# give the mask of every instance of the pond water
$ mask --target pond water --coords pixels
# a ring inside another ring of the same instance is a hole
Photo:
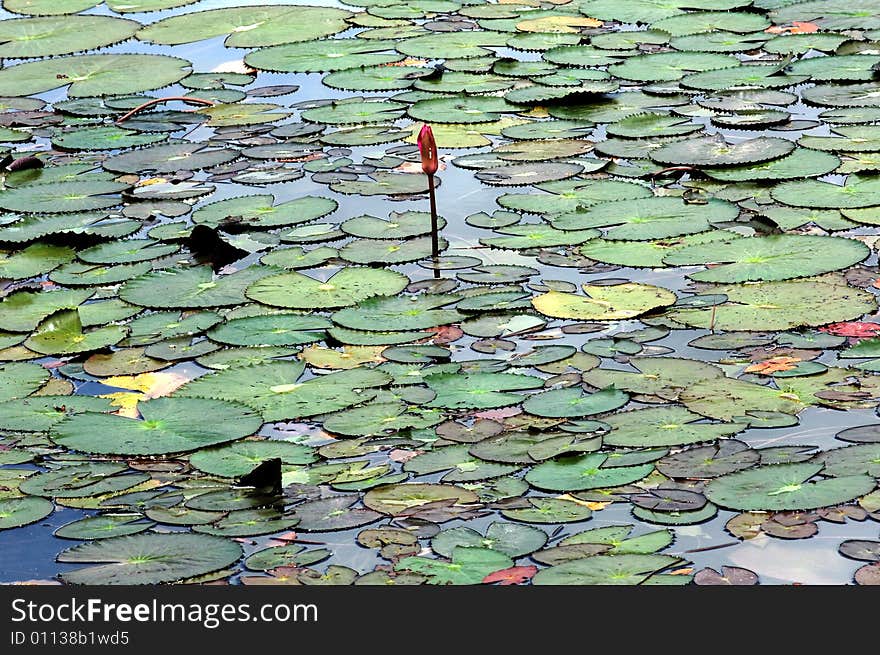
[[[131,19],[146,25],[202,11],[242,9],[214,28],[209,13],[176,30],[80,44],[49,18],[23,18],[27,2],[5,2],[0,21],[19,43],[36,42],[36,55],[5,58],[0,87],[11,133],[5,151],[40,156],[44,168],[7,174],[0,196],[0,265],[24,272],[5,280],[0,320],[0,582],[61,580],[76,583],[227,581],[231,583],[473,583],[516,564],[519,582],[679,584],[708,568],[768,584],[846,584],[877,580],[880,454],[875,431],[848,442],[835,437],[848,427],[877,426],[876,227],[880,203],[877,63],[880,26],[770,2],[696,0],[659,17],[647,2],[622,11],[611,3],[497,5],[436,0],[363,3],[203,0],[161,11],[120,13],[121,2],[84,7],[80,15]],[[9,71],[54,54],[70,62],[93,53],[179,57],[202,79],[163,73],[166,60],[148,59],[124,76],[107,74],[120,60],[33,72],[35,106],[22,104]],[[442,164],[436,191],[445,249],[432,267],[426,189],[413,134],[424,121],[434,126]],[[282,457],[283,496],[237,481],[262,461]],[[221,261],[218,247],[199,254],[187,234],[199,222],[239,251]],[[116,149],[113,139],[156,134],[210,149],[164,154],[162,141]],[[114,120],[148,99],[184,95],[212,100],[209,110],[170,101],[114,125]],[[290,246],[339,249],[309,266],[271,256]],[[386,119],[345,109],[328,102],[362,97],[385,103]],[[721,74],[751,61],[778,66],[762,83]],[[347,268],[356,278],[328,301],[314,286]],[[285,202],[316,197],[333,199],[333,209],[277,210]],[[332,8],[292,20],[263,8],[272,5]],[[59,146],[99,125],[118,132],[78,147]],[[539,520],[525,510],[531,498],[554,498],[554,513]],[[200,209],[221,200],[268,194],[259,204]],[[713,471],[713,444],[737,456]],[[168,568],[138,564],[137,554],[165,556]],[[57,303],[40,300],[63,289],[88,292]],[[375,139],[358,125],[383,125],[394,134]],[[326,85],[349,71],[354,92]],[[63,396],[105,398],[103,406],[78,405]],[[207,554],[190,566],[182,562],[195,543]],[[235,109],[266,102],[270,118]],[[176,331],[194,312],[203,312],[200,326]],[[241,559],[269,547],[280,548],[262,561]],[[174,314],[148,330],[145,321],[163,311]],[[238,272],[254,274],[246,285],[226,284]],[[217,353],[247,348],[231,365]],[[623,32],[647,34],[640,40],[611,42]],[[630,110],[607,105],[622,96],[636,103]],[[579,392],[532,400],[545,389]],[[413,296],[413,311],[386,301]],[[348,222],[366,214],[394,224]],[[462,59],[446,45],[461,34]],[[405,275],[377,277],[358,265]],[[385,175],[392,192],[369,183]],[[675,419],[647,418],[665,407]],[[465,428],[484,429],[481,445]],[[836,55],[838,66],[810,64]],[[537,125],[564,124],[563,135]],[[258,177],[266,169],[291,179]]]

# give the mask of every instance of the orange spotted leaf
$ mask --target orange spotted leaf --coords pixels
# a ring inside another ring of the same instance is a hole
[[[766,375],[778,372],[786,371],[794,369],[798,363],[803,360],[795,357],[781,356],[768,359],[752,364],[744,370],[748,373],[758,373]]]
[[[482,582],[485,584],[499,583],[501,585],[514,585],[521,584],[531,579],[537,573],[538,568],[532,564],[527,566],[516,566],[501,570],[491,573],[484,578]]]

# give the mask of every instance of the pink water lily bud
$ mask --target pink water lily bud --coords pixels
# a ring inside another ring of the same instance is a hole
[[[437,172],[439,165],[437,146],[430,125],[424,124],[419,133],[417,141],[421,157],[421,163],[423,172],[429,176],[433,175]]]

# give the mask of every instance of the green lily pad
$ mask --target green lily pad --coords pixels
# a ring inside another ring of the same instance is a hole
[[[723,371],[713,364],[696,360],[672,357],[633,357],[628,361],[638,372],[601,368],[594,368],[584,373],[582,377],[584,382],[596,388],[603,388],[610,386],[632,393],[658,396],[670,400],[675,400],[681,391],[699,382],[723,377]]]
[[[796,414],[804,408],[802,401],[795,395],[781,390],[744,381],[722,377],[718,377],[695,383],[680,394],[679,399],[688,409],[701,415],[725,421],[732,421],[748,413],[757,412],[780,412],[786,414]]]
[[[256,195],[231,198],[206,205],[193,212],[192,219],[194,223],[227,229],[268,229],[298,224],[322,218],[335,210],[338,205],[334,200],[317,196],[307,196],[275,205],[273,195]]]
[[[7,11],[19,14],[38,15],[36,16],[73,14],[88,9],[100,4],[100,0],[70,0],[70,2],[61,5],[51,0],[4,0],[3,4],[3,8]]]
[[[49,275],[49,279],[58,284],[69,286],[106,286],[121,282],[143,274],[151,270],[151,264],[147,262],[129,264],[111,265],[92,264],[77,262],[73,262],[62,265]]]
[[[352,408],[336,414],[329,414],[324,421],[324,429],[330,433],[351,436],[368,436],[385,434],[407,429],[424,429],[442,422],[443,416],[438,412],[409,409],[406,403],[386,402],[364,404],[362,407]]]
[[[285,441],[267,440],[246,440],[214,448],[203,448],[189,457],[192,466],[211,475],[234,478],[247,474],[264,461],[273,458],[280,458],[283,465],[307,465],[317,460],[311,447]]]
[[[481,584],[489,574],[513,566],[513,560],[508,556],[493,549],[476,547],[456,546],[453,550],[451,562],[421,557],[409,557],[401,559],[395,566],[396,571],[412,571],[427,576],[429,584],[437,584],[472,585]]]
[[[344,20],[351,16],[350,12],[337,8],[302,6],[281,6],[232,7],[189,13],[167,18],[144,27],[137,35],[139,40],[164,45],[179,45],[227,35],[224,45],[231,48],[249,48],[315,40],[343,31],[349,26]]]
[[[681,136],[693,133],[701,129],[700,125],[692,123],[687,117],[651,112],[645,112],[628,116],[613,124],[608,125],[606,129],[607,134],[618,137],[633,138],[666,137]]]
[[[680,407],[669,406],[634,410],[610,416],[603,420],[611,427],[611,431],[603,437],[603,444],[620,447],[651,447],[674,446],[713,441],[721,437],[731,436],[744,429],[744,425],[739,424],[709,423],[699,423],[705,417]]]
[[[660,239],[701,232],[709,229],[712,222],[722,222],[736,219],[739,209],[731,203],[713,198],[706,204],[689,204],[680,199],[672,197],[651,197],[605,203],[552,217],[552,225],[561,230],[595,228],[607,228],[606,235],[608,239],[627,240],[639,240]]]
[[[412,105],[408,112],[413,119],[444,123],[467,124],[497,121],[503,113],[518,110],[513,106],[509,104],[502,98],[491,96],[472,96],[460,95],[420,100]]]
[[[540,194],[508,194],[498,197],[498,204],[508,209],[541,214],[557,214],[576,210],[580,207],[586,207],[607,201],[649,197],[654,195],[649,188],[640,184],[618,180],[584,180],[576,179],[553,182],[537,185],[540,190],[551,192]]]
[[[129,94],[165,87],[178,81],[189,73],[189,62],[183,59],[164,55],[140,54],[86,54],[45,59],[4,68],[0,73],[0,96],[24,96],[41,93],[62,87],[68,87],[67,92],[70,98]]]
[[[244,59],[245,64],[259,70],[278,72],[329,72],[357,68],[364,66],[376,66],[395,62],[403,59],[403,55],[393,51],[396,42],[388,40],[347,39],[308,41],[265,47],[247,54]],[[250,10],[246,8],[245,15]]]
[[[813,326],[853,319],[874,310],[876,306],[873,296],[858,289],[832,281],[795,280],[764,282],[752,285],[736,285],[722,286],[712,290],[717,294],[721,294],[727,298],[725,302],[705,307],[673,309],[667,314],[675,321],[696,327],[707,327],[711,324],[717,330],[783,330],[806,326]]]
[[[12,59],[33,58],[67,54],[93,49],[127,40],[142,26],[135,21],[107,16],[85,15],[73,15],[71,16],[6,19],[0,25],[0,57]]]
[[[352,267],[343,269],[324,282],[320,281],[300,273],[290,272],[267,277],[248,287],[247,296],[253,300],[272,306],[303,309],[344,307],[356,304],[374,296],[391,296],[401,291],[410,282],[406,276],[390,270]]]
[[[476,373],[468,375],[452,374],[442,374],[432,375],[425,378],[427,384],[437,395],[427,406],[453,409],[502,407],[520,402],[524,398],[515,391],[533,389],[542,386],[542,379],[532,376],[503,373]]]
[[[538,497],[525,499],[528,506],[504,509],[500,512],[505,518],[529,523],[548,524],[579,522],[589,519],[593,512],[585,505],[566,499]]]
[[[85,518],[65,524],[55,531],[54,536],[61,538],[70,539],[88,540],[103,539],[140,533],[149,529],[155,524],[148,521],[143,521],[143,516],[139,514],[103,514]]]
[[[831,449],[818,454],[811,460],[824,465],[822,474],[835,477],[839,477],[862,474],[876,477],[880,476],[880,445],[867,443]]]
[[[419,79],[431,73],[431,68],[415,66],[395,66],[391,67],[379,65],[339,71],[325,75],[321,82],[328,87],[356,91],[386,91],[401,90],[409,88]]]
[[[99,350],[114,345],[122,340],[127,332],[120,326],[110,326],[84,331],[79,312],[75,310],[62,310],[45,318],[36,328],[34,332],[23,344],[28,348],[41,354],[66,355]]]
[[[523,404],[523,409],[527,412],[537,416],[559,418],[572,418],[588,416],[612,411],[626,404],[629,399],[628,395],[612,387],[590,394],[576,387],[551,390],[529,396]]]
[[[288,530],[298,524],[298,518],[283,515],[276,508],[258,508],[233,510],[212,524],[201,524],[193,527],[193,532],[225,537],[247,537],[263,535]]]
[[[306,547],[298,544],[289,544],[282,546],[276,546],[256,551],[245,559],[244,566],[252,571],[267,571],[274,568],[291,566],[296,567],[307,566],[321,561],[332,555],[328,549],[306,549]]]
[[[429,51],[434,58],[452,59],[481,57],[495,53],[488,48],[494,46],[499,47],[504,46],[509,35],[501,32],[485,31],[455,31],[436,33],[402,40],[394,46],[399,52],[412,57],[420,57]]]
[[[74,250],[68,246],[57,246],[41,243],[34,243],[23,249],[0,259],[0,276],[13,280],[19,280],[44,274],[72,260],[76,254]]]
[[[704,282],[728,283],[767,280],[783,280],[816,275],[849,267],[868,257],[870,253],[869,248],[859,241],[829,236],[784,234],[780,235],[736,239],[732,241],[683,247],[664,257],[664,264],[676,265],[713,264],[709,269],[688,274],[692,279]]]
[[[92,462],[90,463],[67,465],[54,470],[36,474],[23,481],[19,487],[23,493],[39,496],[65,499],[98,496],[130,489],[150,479],[148,474],[120,474],[127,469],[127,465],[107,462]]]
[[[423,193],[428,191],[427,175],[419,174],[399,173],[381,171],[370,174],[366,180],[344,180],[332,182],[330,186],[331,190],[348,195],[363,195],[367,196],[380,195],[398,196]]]
[[[502,553],[512,558],[522,557],[542,548],[548,540],[547,534],[543,530],[525,525],[503,522],[494,522],[488,526],[484,534],[467,527],[457,527],[444,530],[434,537],[431,542],[431,547],[433,551],[442,557],[451,557],[457,547],[478,548],[488,548]]]
[[[207,334],[210,339],[220,343],[243,346],[291,346],[311,343],[322,340],[326,335],[325,329],[333,325],[323,317],[291,314],[276,314],[272,315],[236,318],[212,328]]]
[[[127,281],[119,291],[120,298],[133,304],[151,308],[177,308],[184,309],[229,306],[246,303],[245,290],[259,280],[277,273],[278,269],[270,267],[250,267],[231,274],[214,275],[210,266],[191,266],[193,267],[155,270]]]
[[[872,11],[873,7],[870,0],[854,0],[850,2],[843,0],[832,0],[825,2],[813,0],[792,6],[782,6],[774,9],[771,13],[773,20],[778,24],[794,21],[813,21],[825,30],[874,29],[880,28],[880,21]]]
[[[663,260],[666,255],[675,252],[678,248],[693,244],[699,244],[731,240],[738,237],[734,233],[724,230],[712,230],[680,237],[659,239],[650,241],[620,241],[608,239],[591,239],[578,249],[581,254],[596,261],[625,266],[660,268],[665,266]]]
[[[732,473],[711,480],[707,485],[705,492],[710,501],[722,507],[739,510],[764,511],[804,510],[830,506],[846,502],[868,493],[875,487],[876,481],[868,475],[853,475],[810,481],[815,476],[821,473],[823,466],[818,463],[795,463],[762,466]]]
[[[802,180],[783,182],[772,189],[771,194],[774,199],[787,205],[798,207],[849,209],[868,207],[880,204],[880,176],[874,176],[853,174],[848,176],[844,185],[840,185],[817,180]]]
[[[454,309],[440,309],[454,302],[460,297],[442,294],[429,294],[417,296],[380,296],[364,300],[355,307],[343,309],[336,312],[331,317],[334,323],[350,329],[381,331],[392,325],[399,330],[417,330],[457,322],[463,317]]]
[[[0,499],[0,530],[10,529],[34,523],[43,519],[54,511],[54,506],[51,501],[33,496],[26,496],[21,498],[14,498]]]
[[[369,389],[389,383],[390,378],[387,374],[364,367],[339,371],[304,381],[298,381],[305,367],[302,362],[272,361],[261,364],[227,368],[213,374],[204,376],[186,384],[176,392],[177,396],[217,399],[246,405],[260,412],[266,422],[300,418],[342,410],[372,398]]]
[[[17,362],[10,362],[0,366],[0,402],[26,397],[36,391],[46,383],[51,377],[47,369],[35,363]]]
[[[646,554],[621,554],[619,555],[599,555],[567,562],[541,570],[533,579],[533,584],[542,585],[634,585],[645,584],[652,576],[683,561],[670,555]]]
[[[650,463],[633,466],[616,466],[602,467],[608,460],[608,454],[593,453],[574,457],[563,457],[556,460],[544,462],[532,468],[527,474],[525,479],[533,486],[542,490],[566,492],[613,487],[632,483],[644,478],[654,470],[654,465]]]
[[[122,203],[119,193],[129,188],[128,184],[98,180],[94,181],[74,181],[28,185],[0,191],[0,207],[12,211],[52,213],[68,213],[97,210],[112,207]]]
[[[407,461],[402,470],[420,475],[449,471],[441,478],[441,482],[470,482],[509,475],[517,471],[520,467],[490,462],[486,462],[472,455],[467,444],[442,447],[419,455]]]
[[[635,317],[655,309],[672,304],[676,299],[674,293],[659,287],[638,283],[626,283],[612,286],[583,285],[585,296],[564,292],[550,291],[532,299],[533,307],[543,315],[556,318],[586,320],[615,320]]]
[[[333,125],[346,125],[380,123],[388,123],[402,117],[405,105],[382,99],[346,98],[348,99],[335,101],[330,104],[303,111],[302,118],[311,122],[318,122]]]
[[[657,470],[668,478],[711,479],[733,472],[749,468],[757,464],[761,458],[758,452],[742,442],[734,439],[723,439],[716,444],[689,448],[662,458],[656,464]]]
[[[243,406],[223,401],[191,398],[158,398],[138,403],[138,408],[142,421],[111,414],[85,413],[69,418],[54,429],[52,437],[55,442],[75,450],[106,454],[149,455],[187,452],[245,437],[258,430],[262,422],[255,414]],[[211,417],[211,421],[201,426],[193,425],[192,416]]]
[[[149,533],[137,535],[123,536],[86,543],[64,551],[58,557],[58,561],[71,564],[92,564],[96,565],[64,572],[61,579],[70,584],[95,585],[121,584],[138,585],[168,583],[223,569],[237,561],[241,556],[241,547],[233,541],[212,536],[183,533],[162,534]]]
[[[574,245],[582,243],[601,234],[596,230],[592,229],[576,230],[561,230],[549,225],[539,224],[529,224],[525,225],[515,225],[494,230],[504,236],[479,239],[481,244],[496,248],[511,249],[547,248],[568,245]]]
[[[706,52],[660,52],[630,57],[621,63],[610,66],[608,72],[617,77],[624,79],[638,81],[675,81],[687,74],[694,72],[738,66],[739,62],[736,58],[728,55]]]
[[[747,164],[736,166],[716,167],[704,167],[702,171],[714,179],[734,182],[760,180],[784,180],[802,177],[817,177],[834,171],[841,163],[839,158],[831,154],[803,147],[795,149],[788,155],[759,164]]]
[[[225,148],[213,148],[204,143],[173,143],[171,144],[162,144],[129,151],[108,158],[102,164],[105,169],[116,172],[140,174],[144,171],[149,170],[161,173],[174,173],[180,171],[192,171],[226,163],[238,157],[238,152]]]
[[[357,216],[347,220],[340,225],[340,229],[353,236],[368,239],[400,239],[427,234],[431,232],[430,213],[411,211],[409,212],[393,212],[387,220],[368,215]],[[446,221],[442,217],[438,217],[438,229],[445,227]]]
[[[718,509],[715,505],[708,503],[701,508],[696,510],[689,510],[657,511],[644,508],[645,507],[634,507],[632,512],[634,517],[646,522],[664,525],[693,525],[705,522],[713,518],[717,515]]]
[[[711,136],[677,141],[667,144],[650,153],[651,158],[660,163],[671,165],[710,166],[727,166],[761,162],[781,157],[790,153],[795,147],[791,141],[775,137],[762,137],[733,143],[729,143],[717,136]]]
[[[365,506],[383,514],[394,516],[399,515],[408,510],[430,503],[441,501],[451,501],[457,504],[467,504],[476,503],[478,499],[477,495],[461,487],[452,485],[436,484],[405,483],[386,485],[372,489],[365,494],[363,501]]]

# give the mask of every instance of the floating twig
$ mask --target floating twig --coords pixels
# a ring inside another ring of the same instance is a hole
[[[178,101],[190,104],[195,104],[209,106],[214,106],[215,102],[195,97],[177,96],[171,96],[169,97],[157,98],[146,102],[134,108],[115,121],[116,124],[122,123],[143,110],[158,104],[174,101]]]

